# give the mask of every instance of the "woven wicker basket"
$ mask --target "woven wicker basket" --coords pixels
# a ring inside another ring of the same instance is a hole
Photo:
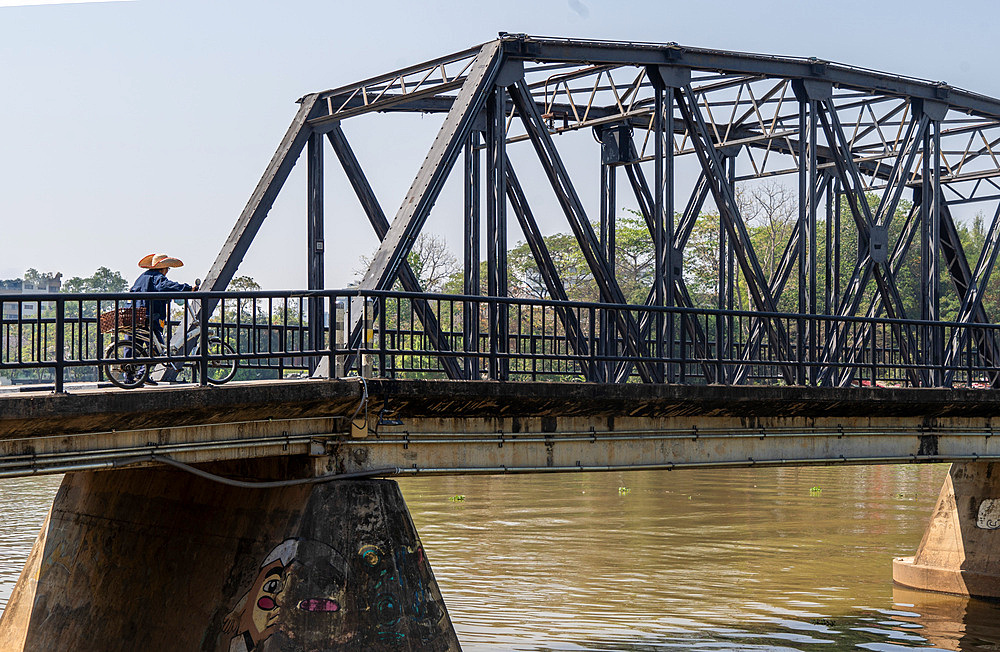
[[[133,326],[137,329],[144,329],[148,328],[147,312],[145,307],[134,309],[130,307],[128,308],[120,308],[116,311],[110,311],[102,313],[99,318],[99,328],[101,333],[109,333],[118,330],[131,330]]]

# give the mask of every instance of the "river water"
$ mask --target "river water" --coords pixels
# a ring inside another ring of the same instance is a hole
[[[697,650],[799,651],[869,650],[889,652],[913,649],[1000,650],[1000,604],[908,591],[891,585],[891,558],[914,554],[948,467],[935,466],[807,467],[803,468],[505,476],[437,477],[399,481],[465,651],[534,650],[638,651]],[[51,477],[3,481],[0,490],[0,605],[8,598],[60,479]]]

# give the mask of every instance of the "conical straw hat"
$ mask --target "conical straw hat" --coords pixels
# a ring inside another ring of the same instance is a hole
[[[138,266],[142,268],[153,269],[171,267],[179,267],[183,266],[183,262],[177,258],[171,257],[165,254],[148,254],[139,261]]]

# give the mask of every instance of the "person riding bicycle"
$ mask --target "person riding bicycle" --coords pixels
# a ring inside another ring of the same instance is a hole
[[[179,283],[168,279],[167,274],[170,268],[183,267],[183,262],[176,258],[163,254],[149,254],[139,261],[138,266],[147,270],[136,279],[129,292],[176,292],[197,290],[198,288],[185,283]],[[136,308],[147,308],[152,333],[163,343],[163,331],[162,324],[168,316],[167,300],[138,299],[134,303]]]

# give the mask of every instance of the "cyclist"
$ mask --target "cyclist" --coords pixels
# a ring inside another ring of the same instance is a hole
[[[136,279],[129,292],[176,292],[198,290],[197,286],[176,282],[168,279],[167,274],[171,268],[183,266],[183,262],[177,258],[162,254],[150,254],[145,256],[138,262],[138,266],[146,270]],[[147,308],[151,333],[163,344],[163,326],[168,313],[166,300],[146,299],[139,299],[134,302],[136,308]]]

